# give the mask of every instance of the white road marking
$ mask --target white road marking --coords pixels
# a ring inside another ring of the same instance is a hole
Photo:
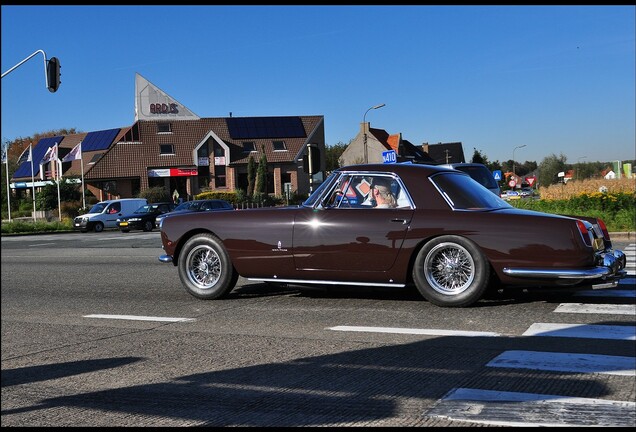
[[[576,338],[611,339],[618,340],[636,340],[636,327],[632,326],[592,325],[584,324],[567,324],[545,323],[534,323],[523,334],[523,336],[571,337]]]
[[[183,318],[161,317],[145,316],[123,315],[92,314],[83,316],[85,318],[113,319],[126,320],[146,321],[169,322],[192,322],[197,320],[193,318]]]
[[[468,331],[434,329],[399,328],[391,327],[377,327],[355,326],[337,326],[326,328],[329,330],[340,331],[363,332],[386,333],[409,334],[441,336],[460,336],[493,337],[500,336],[500,334],[492,332]]]
[[[593,354],[575,353],[541,352],[517,350],[503,352],[485,366],[494,367],[540,370],[580,373],[594,373],[625,376],[636,376],[636,357],[610,356]]]
[[[566,303],[562,303],[556,308],[554,312],[569,313],[605,314],[630,315],[636,315],[636,305],[620,305],[598,304],[567,303]]]
[[[457,388],[448,393],[423,415],[473,423],[508,426],[584,426],[627,427],[632,427],[636,421],[636,406],[634,402],[540,394],[486,390],[465,388]]]

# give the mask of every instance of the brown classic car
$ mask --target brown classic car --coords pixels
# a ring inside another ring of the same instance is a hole
[[[566,216],[516,209],[462,172],[437,166],[410,164],[371,164],[344,167],[335,171],[299,206],[183,214],[165,218],[160,227],[164,253],[158,260],[176,265],[182,284],[191,295],[201,299],[216,299],[227,295],[234,287],[239,275],[253,281],[306,285],[358,285],[368,287],[404,287],[414,285],[424,298],[436,305],[447,307],[466,307],[478,301],[489,287],[569,287],[600,284],[612,286],[625,276],[626,257],[621,251],[614,250],[603,222],[597,219]]]

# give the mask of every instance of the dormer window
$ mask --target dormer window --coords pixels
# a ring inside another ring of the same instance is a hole
[[[256,150],[255,143],[252,141],[247,141],[242,143],[243,147],[243,152],[246,153],[252,152],[256,152]]]
[[[276,140],[277,141],[272,141],[273,145],[273,150],[276,151],[285,151],[287,150],[286,145],[284,141]]]
[[[172,144],[161,144],[160,147],[160,155],[174,155],[174,145]]]

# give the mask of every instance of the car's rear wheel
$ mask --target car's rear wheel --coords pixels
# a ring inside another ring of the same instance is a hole
[[[179,256],[178,263],[178,270],[179,276],[186,290],[195,297],[202,299],[217,299],[225,296],[234,288],[239,276],[233,267],[226,249],[218,238],[209,234],[200,234],[194,236],[186,242]]]
[[[477,301],[483,296],[488,284],[490,269],[488,261],[476,245],[465,237],[449,235],[436,238],[425,244],[418,254],[414,263],[413,278],[418,290],[429,302],[442,307],[462,307],[469,306]]]
[[[144,223],[143,230],[147,232],[150,231],[152,231],[154,228],[154,223],[151,221],[147,221],[145,222]]]
[[[94,226],[94,232],[99,233],[101,233],[102,232],[104,228],[104,224],[100,222],[96,222]]]

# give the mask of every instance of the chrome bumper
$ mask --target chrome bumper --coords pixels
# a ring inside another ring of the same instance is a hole
[[[173,257],[169,255],[162,255],[158,258],[160,262],[165,263],[172,263],[173,259]]]
[[[527,268],[504,268],[503,271],[507,276],[522,278],[549,279],[600,279],[604,280],[609,279],[619,279],[625,276],[626,258],[625,254],[621,251],[617,250],[611,250],[597,254],[597,267],[586,269],[549,269]]]

